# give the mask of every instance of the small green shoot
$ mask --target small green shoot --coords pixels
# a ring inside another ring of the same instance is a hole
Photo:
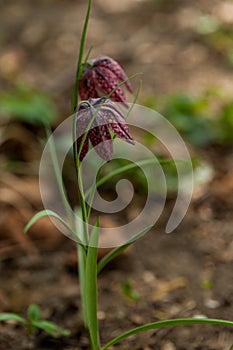
[[[32,304],[28,307],[27,314],[28,318],[31,322],[38,321],[41,317],[41,311],[38,305],[34,304]]]
[[[123,283],[121,287],[121,293],[128,298],[134,301],[138,301],[140,298],[139,294],[133,287],[133,283],[131,279],[129,279]]]
[[[27,318],[21,317],[20,315],[13,313],[0,313],[0,321],[4,321],[5,322],[10,321],[14,321],[23,324],[27,330],[30,334],[34,332],[39,329],[40,329],[47,333],[53,337],[64,336],[68,336],[70,335],[70,331],[66,329],[64,329],[58,326],[54,323],[46,320],[41,319],[41,311],[39,306],[35,304],[31,304],[28,308],[27,313]]]
[[[207,290],[209,290],[213,288],[213,282],[207,279],[205,281],[204,279],[201,283],[201,285],[202,289]]]

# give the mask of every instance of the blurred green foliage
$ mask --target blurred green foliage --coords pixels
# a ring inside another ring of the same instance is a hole
[[[224,105],[221,111],[220,110],[219,123],[218,136],[220,141],[225,144],[233,145],[233,101]]]
[[[181,95],[176,95],[169,98],[162,112],[162,113],[176,128],[185,138],[186,140],[195,145],[200,146],[204,146],[210,143],[214,140],[215,136],[214,128],[212,127],[212,123],[206,114],[208,105],[208,100],[204,97],[197,97],[184,94],[179,94]]]
[[[203,35],[206,35],[211,34],[218,31],[221,27],[221,23],[213,16],[209,15],[202,15],[200,16],[199,16],[196,24],[196,28],[197,32]]]
[[[142,104],[157,111],[170,121],[172,125],[176,128],[186,143],[195,146],[198,155],[198,150],[215,145],[220,145],[225,148],[233,145],[233,101],[229,101],[219,89],[215,88],[209,89],[200,96],[195,96],[183,93],[179,94],[158,97],[148,96],[142,101]],[[176,165],[173,159],[164,157],[160,152],[158,146],[159,142],[149,131],[139,135],[144,145],[151,149],[154,153],[163,170],[166,177],[167,189],[171,193],[177,189],[178,182]],[[131,181],[137,193],[141,195],[146,195],[148,188],[148,183],[142,170],[138,167],[123,173],[124,177]],[[101,176],[118,168],[125,166],[130,161],[123,159],[115,159],[105,165],[100,173]],[[208,164],[205,164],[198,156],[192,157],[192,162],[194,173],[199,172],[201,168],[203,178],[203,169],[208,170]],[[122,178],[122,173],[119,176],[115,176],[103,186],[103,191],[112,189],[118,181]],[[154,187],[152,190],[157,194],[161,193],[158,178],[154,183]],[[155,175],[152,171],[151,175],[154,180]],[[185,175],[185,163],[183,171]],[[150,164],[148,170],[150,175]]]
[[[162,97],[160,102],[156,96],[153,103],[153,95],[143,100],[143,104],[147,107],[153,108],[162,114],[178,131],[184,139],[184,140],[197,147],[203,147],[215,144],[229,145],[233,143],[233,101],[224,100],[221,95],[221,91],[213,88],[199,96],[181,93],[165,97]]]
[[[35,125],[50,124],[54,123],[56,121],[58,114],[56,109],[50,98],[41,92],[36,90],[30,86],[21,85],[13,88],[11,91],[0,94],[0,113],[2,117],[7,116],[11,117],[16,118],[24,122]]]
[[[211,15],[203,15],[198,18],[196,25],[196,31],[200,37],[200,40],[212,50],[223,57],[230,68],[233,68],[233,29],[231,24],[225,23],[220,22],[215,16]]]

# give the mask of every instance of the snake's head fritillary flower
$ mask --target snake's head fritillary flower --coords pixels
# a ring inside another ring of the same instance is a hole
[[[79,82],[79,93],[82,100],[86,100],[89,98],[96,98],[100,97],[104,95],[108,95],[114,90],[110,97],[113,101],[117,102],[121,102],[128,107],[125,95],[122,87],[118,87],[120,82],[126,81],[124,84],[129,92],[132,92],[132,88],[127,76],[120,64],[111,58],[106,56],[101,56],[101,57],[88,61],[84,68],[83,73]]]
[[[117,105],[117,104],[110,100],[102,97],[97,99],[89,98],[87,102],[82,102],[79,106],[77,113],[76,129],[77,141],[77,147],[78,153],[81,149],[79,156],[81,162],[88,152],[90,142],[99,156],[106,161],[111,161],[113,154],[113,141],[110,132],[111,131],[118,137],[129,143],[134,144],[134,141],[131,135],[128,127],[126,123],[122,112]]]

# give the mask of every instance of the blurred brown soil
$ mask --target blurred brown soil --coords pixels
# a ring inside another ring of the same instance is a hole
[[[99,314],[101,342],[105,342],[134,326],[162,319],[203,315],[213,318],[233,319],[233,242],[232,238],[233,178],[232,150],[221,145],[194,151],[210,163],[214,170],[214,177],[202,187],[197,186],[192,203],[182,223],[171,236],[164,233],[165,224],[175,200],[170,199],[161,218],[155,228],[102,272],[99,278]],[[17,122],[2,121],[0,127],[0,233],[0,286],[0,312],[10,311],[25,314],[29,303],[38,303],[42,309],[43,316],[71,330],[71,337],[54,339],[40,332],[29,341],[25,330],[13,322],[0,325],[0,350],[28,349],[28,341],[31,349],[81,350],[89,349],[87,335],[82,325],[80,303],[80,292],[76,275],[76,244],[62,235],[47,218],[42,219],[26,235],[22,235],[23,228],[32,215],[42,208],[38,182],[38,167],[41,151],[41,132]],[[180,91],[199,94],[212,86],[221,86],[227,94],[232,94],[233,71],[227,66],[221,53],[214,51],[199,39],[195,27],[198,16],[215,14],[222,22],[233,23],[233,10],[231,1],[215,0],[196,1],[180,0],[170,0],[113,1],[95,0],[88,35],[88,45],[94,45],[92,56],[106,54],[120,61],[129,75],[143,71],[143,85],[142,96],[159,95]],[[61,121],[69,115],[69,102],[74,77],[77,48],[86,1],[61,0],[9,1],[1,0],[1,32],[0,83],[4,91],[17,82],[26,82],[47,92],[57,104]],[[227,350],[233,342],[233,329],[216,326],[186,326],[143,333],[119,344],[115,349],[162,350]],[[19,172],[11,172],[3,167],[15,154],[24,162]],[[134,301],[122,293],[122,286],[127,280],[131,281],[132,287],[139,295],[139,300]]]

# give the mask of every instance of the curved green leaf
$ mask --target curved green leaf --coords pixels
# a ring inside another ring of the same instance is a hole
[[[32,217],[25,227],[23,232],[25,233],[40,219],[47,216],[51,216],[55,218],[60,221],[67,230],[68,230],[81,246],[84,246],[83,242],[81,242],[81,240],[77,238],[77,233],[73,231],[69,225],[56,213],[50,210],[43,210],[39,212]]]
[[[13,321],[11,320],[15,321],[25,324],[28,322],[22,317],[17,314],[13,313],[0,313],[0,321]]]
[[[130,330],[113,339],[104,346],[103,346],[101,350],[106,350],[111,346],[131,336],[144,331],[171,326],[188,325],[201,325],[199,324],[209,325],[214,324],[224,326],[229,326],[233,327],[233,322],[231,321],[218,319],[198,318],[183,318],[179,319],[175,319],[155,322],[143,325]]]
[[[99,180],[96,182],[95,187],[97,188],[99,187],[110,180],[113,177],[122,173],[133,169],[139,167],[144,166],[155,163],[155,159],[153,158],[149,159],[147,159],[140,161],[134,162],[136,163],[131,163],[111,171],[110,173],[104,176]],[[174,161],[170,159],[156,159],[158,160],[160,164],[164,164],[169,163]],[[85,198],[87,198],[90,194],[92,190],[92,187],[90,187],[85,193]]]
[[[60,335],[64,336],[68,336],[70,335],[70,331],[66,329],[64,329],[58,326],[52,322],[44,320],[40,321],[36,321],[32,322],[32,325],[37,328],[41,329],[49,334],[54,337],[56,337]]]
[[[145,229],[139,233],[134,236],[130,239],[123,245],[116,248],[111,251],[100,260],[97,267],[97,273],[100,273],[105,266],[112,260],[116,257],[126,249],[138,239],[140,238],[150,230],[153,226],[152,224]]]

